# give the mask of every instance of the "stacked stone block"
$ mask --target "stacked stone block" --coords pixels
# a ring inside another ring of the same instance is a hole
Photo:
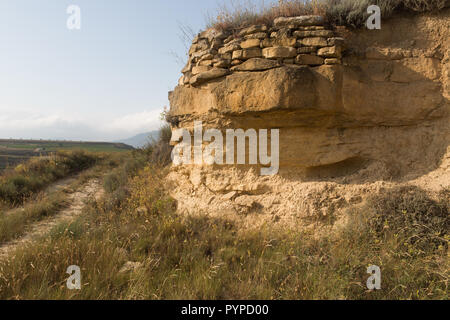
[[[252,71],[262,71],[286,65],[320,66],[326,64],[340,64],[344,43],[344,39],[335,36],[334,32],[325,28],[323,18],[319,16],[300,16],[288,18],[283,17],[275,19],[272,28],[265,25],[254,25],[238,31],[228,32],[209,29],[196,36],[189,51],[189,61],[182,71],[183,75],[180,79],[179,85],[194,86],[228,75],[233,72]]]

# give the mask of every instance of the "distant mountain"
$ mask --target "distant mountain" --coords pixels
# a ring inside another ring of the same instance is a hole
[[[157,131],[153,131],[145,133],[139,134],[135,136],[122,140],[116,142],[124,143],[128,145],[130,145],[136,148],[141,148],[153,140],[157,140],[159,136],[159,130],[155,130]]]

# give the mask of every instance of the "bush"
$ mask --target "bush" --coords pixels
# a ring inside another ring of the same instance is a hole
[[[326,13],[326,17],[328,22],[334,25],[344,25],[354,27],[360,27],[364,25],[368,18],[367,8],[371,5],[375,4],[379,6],[381,10],[381,15],[384,20],[390,17],[397,11],[406,10],[410,10],[418,12],[423,12],[427,11],[440,10],[445,7],[446,0],[365,0],[327,0]]]
[[[369,198],[368,204],[374,211],[373,217],[369,221],[369,226],[372,231],[379,235],[385,235],[385,231],[405,237],[408,243],[424,250],[435,249],[441,246],[447,248],[448,244],[446,238],[450,229],[450,202],[448,196],[443,196],[438,200],[434,200],[429,197],[426,192],[416,187],[403,187],[391,190],[384,191],[377,195]]]
[[[375,4],[379,6],[381,10],[381,16],[384,18],[391,16],[399,0],[378,0],[374,1],[368,0],[361,0],[357,1],[349,0],[330,0],[327,5],[326,16],[328,22],[335,25],[343,25],[355,27],[363,26],[368,17],[367,9],[370,5]]]
[[[124,184],[125,182],[122,176],[117,172],[113,172],[109,174],[104,178],[104,183],[103,183],[105,191],[109,193],[112,193],[117,190],[120,186]]]
[[[105,177],[103,185],[107,195],[105,205],[108,211],[120,212],[124,203],[130,195],[128,188],[129,180],[136,176],[139,172],[148,162],[146,154],[139,150],[134,152],[133,156],[123,161],[122,165],[117,168]]]
[[[147,212],[156,215],[166,212],[171,211],[176,205],[174,201],[166,196],[164,181],[164,177],[167,172],[163,169],[161,167],[152,165],[144,168],[137,176],[130,180],[129,185],[130,191],[131,191],[128,199],[127,206],[131,211],[135,211],[139,208],[145,208]]]
[[[230,6],[224,5],[220,6],[216,18],[209,18],[208,27],[213,27],[220,30],[238,29],[255,24],[264,24],[271,25],[276,17],[288,17],[304,15],[325,15],[325,2],[321,0],[306,1],[300,0],[291,0],[287,1],[280,1],[278,5],[268,7],[263,4],[259,5],[252,4],[249,0],[244,3],[233,1],[230,2]]]
[[[150,143],[145,147],[145,151],[149,156],[149,161],[152,163],[163,167],[168,165],[171,161],[171,157],[172,147],[170,144],[172,133],[171,126],[167,124],[161,127],[159,132],[159,136],[157,140]]]
[[[92,155],[86,152],[81,150],[76,150],[78,151],[73,151],[69,153],[63,152],[58,153],[62,160],[62,163],[65,167],[70,173],[78,172],[86,169],[94,165],[97,159]]]
[[[429,11],[440,10],[448,6],[449,2],[448,0],[399,0],[401,1],[397,1],[406,8],[412,10],[419,12]]]

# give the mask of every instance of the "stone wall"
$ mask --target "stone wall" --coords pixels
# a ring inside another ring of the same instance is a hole
[[[179,85],[195,86],[214,79],[222,77],[234,72],[247,71],[262,71],[286,65],[297,65],[312,66],[341,64],[341,57],[344,39],[336,36],[333,30],[325,28],[322,16],[304,16],[289,18],[277,18],[272,28],[265,25],[255,25],[236,31],[222,32],[212,29],[206,30],[196,36],[189,51],[189,61],[182,71],[183,75],[179,81]]]

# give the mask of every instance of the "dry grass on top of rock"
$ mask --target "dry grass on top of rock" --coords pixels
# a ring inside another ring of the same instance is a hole
[[[279,0],[278,4],[265,5],[263,1],[258,4],[250,0],[244,1],[229,1],[229,4],[224,4],[219,6],[217,14],[209,19],[208,27],[212,27],[221,30],[239,29],[251,25],[255,25],[262,24],[271,25],[276,17],[289,17],[305,15],[320,15],[325,17],[328,23],[335,25],[344,25],[354,27],[361,27],[368,18],[367,8],[371,5],[375,4],[381,7],[383,19],[389,18],[394,12],[405,10],[409,11],[422,12],[440,10],[450,5],[449,0],[348,0]]]

